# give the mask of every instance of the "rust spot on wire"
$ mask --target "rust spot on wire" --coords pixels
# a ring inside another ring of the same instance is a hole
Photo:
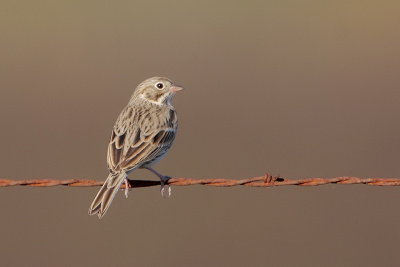
[[[347,177],[325,178],[288,179],[277,176],[273,176],[267,173],[263,176],[250,178],[240,179],[212,178],[203,179],[181,178],[171,178],[168,182],[169,185],[179,186],[202,185],[224,187],[240,186],[259,187],[286,186],[292,185],[303,186],[314,186],[330,184],[341,184],[345,185],[350,184],[363,184],[379,186],[400,186],[400,178],[369,178]],[[66,179],[62,180],[54,179],[30,179],[22,180],[0,179],[0,187],[17,186],[44,187],[60,186],[81,187],[86,187],[101,186],[103,181],[84,179]],[[160,181],[146,180],[129,180],[131,188],[147,187],[160,185]],[[123,189],[126,186],[122,185]]]

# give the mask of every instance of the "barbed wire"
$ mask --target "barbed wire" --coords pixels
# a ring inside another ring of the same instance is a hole
[[[240,186],[261,187],[284,186],[294,185],[301,186],[314,186],[332,184],[341,184],[345,185],[352,184],[363,184],[379,186],[400,186],[400,178],[369,178],[349,177],[321,178],[289,179],[271,175],[267,173],[264,176],[242,179],[209,178],[205,179],[179,178],[172,178],[166,183],[172,186],[202,185],[224,187]],[[19,186],[42,187],[62,186],[79,187],[86,187],[101,186],[103,181],[92,180],[88,179],[66,179],[62,180],[52,179],[28,179],[22,180],[0,179],[0,187]],[[129,180],[130,187],[134,188],[155,186],[160,185],[160,181],[146,180]],[[120,187],[125,189],[125,184]]]

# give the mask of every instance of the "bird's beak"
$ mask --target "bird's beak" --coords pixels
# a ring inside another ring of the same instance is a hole
[[[170,89],[171,91],[175,93],[176,92],[183,90],[185,88],[175,85],[173,85]]]

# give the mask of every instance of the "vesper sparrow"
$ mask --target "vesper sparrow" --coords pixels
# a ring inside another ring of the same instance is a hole
[[[159,177],[161,181],[161,195],[167,194],[171,195],[169,186],[166,194],[164,186],[169,177],[160,174],[150,167],[165,155],[171,146],[174,140],[178,126],[176,113],[171,101],[176,92],[184,89],[176,85],[169,79],[161,77],[153,77],[142,82],[135,90],[128,104],[122,111],[114,125],[108,149],[107,162],[110,173],[108,177],[94,199],[89,209],[89,215],[97,214],[100,219],[105,214],[122,183],[125,182],[126,188],[128,187],[127,174],[138,168],[145,168],[151,171]],[[127,188],[125,193],[127,196]]]

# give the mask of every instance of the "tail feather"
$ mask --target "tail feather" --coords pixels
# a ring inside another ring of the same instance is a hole
[[[119,189],[121,185],[124,181],[127,176],[125,172],[121,173],[113,174],[110,173],[108,177],[97,194],[92,203],[88,211],[89,215],[93,215],[97,214],[100,219],[106,212]]]

